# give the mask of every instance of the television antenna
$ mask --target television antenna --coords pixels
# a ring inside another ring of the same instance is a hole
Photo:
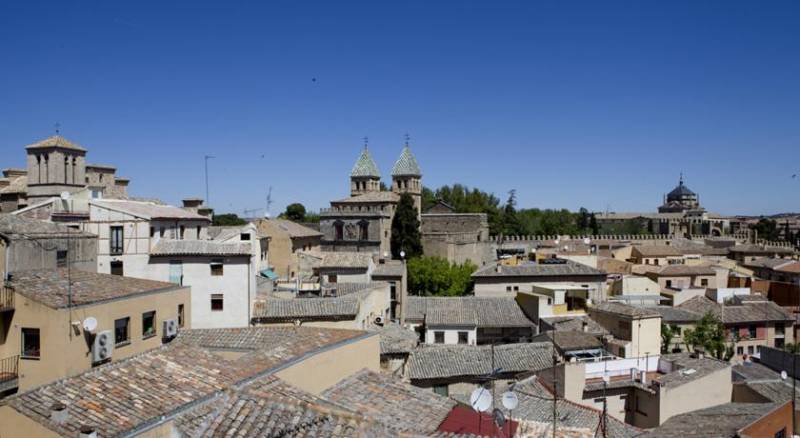
[[[268,193],[266,199],[266,203],[265,218],[270,218],[271,216],[270,209],[273,202],[271,194],[272,194],[272,186],[269,186],[268,191]]]

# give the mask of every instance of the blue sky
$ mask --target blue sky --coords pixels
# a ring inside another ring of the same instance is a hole
[[[509,188],[517,189],[520,206],[621,211],[653,211],[682,171],[707,208],[723,213],[763,214],[800,209],[800,2],[671,1],[585,2],[492,1],[324,2],[7,2],[0,3],[0,167],[22,166],[25,145],[52,134],[57,121],[64,136],[89,148],[88,162],[117,165],[119,174],[131,178],[131,194],[178,202],[184,196],[204,196],[203,155],[210,154],[211,203],[221,212],[263,207],[267,186],[273,186],[273,213],[298,200],[314,210],[348,194],[348,175],[365,135],[386,180],[408,132],[429,188],[458,182],[492,191],[504,199]]]

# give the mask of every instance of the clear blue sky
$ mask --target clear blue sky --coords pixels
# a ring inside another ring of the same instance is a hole
[[[89,148],[89,162],[117,165],[119,174],[131,178],[131,194],[177,202],[184,196],[204,196],[203,155],[211,154],[211,201],[218,211],[263,207],[267,186],[273,186],[273,213],[298,200],[314,210],[348,194],[348,175],[365,135],[386,180],[407,131],[429,187],[459,182],[489,190],[504,198],[508,189],[517,188],[520,206],[653,211],[684,171],[688,186],[701,194],[701,202],[714,212],[762,214],[800,209],[800,2],[670,1],[586,2],[410,1],[396,2],[294,1],[272,2],[26,2],[19,0],[0,4],[0,167],[24,165],[24,145],[51,135],[58,121],[64,136]]]

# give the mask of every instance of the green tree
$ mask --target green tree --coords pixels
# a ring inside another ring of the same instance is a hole
[[[410,292],[417,295],[450,296],[463,296],[472,292],[472,286],[471,275],[478,267],[469,261],[462,264],[451,264],[446,259],[439,257],[422,257],[410,259],[407,264],[408,272],[408,287]]]
[[[600,228],[596,218],[595,213],[591,213],[589,223],[589,228],[591,229],[592,235],[599,235]]]
[[[419,228],[420,226],[414,201],[410,194],[404,192],[400,198],[392,223],[391,246],[392,254],[395,259],[400,258],[400,252],[404,250],[406,258],[411,259],[422,255],[422,247]]]
[[[766,218],[760,218],[756,224],[750,226],[750,228],[758,233],[758,238],[767,240],[774,241],[778,240],[779,232],[776,221]]]
[[[513,189],[508,192],[509,196],[507,200],[502,213],[503,229],[503,234],[506,235],[513,236],[526,234],[526,231],[517,215],[516,206],[516,190]]]
[[[726,345],[724,327],[719,318],[710,312],[707,312],[696,325],[694,329],[687,329],[684,334],[684,341],[690,349],[701,348],[707,353],[719,359],[728,358],[732,355],[732,348]]]
[[[577,224],[579,229],[583,231],[589,229],[590,225],[589,223],[590,219],[589,213],[587,209],[582,206],[577,214]]]
[[[228,214],[213,215],[212,220],[212,225],[217,226],[231,226],[244,225],[248,223],[233,213],[226,213]]]
[[[303,204],[299,203],[292,203],[287,206],[285,212],[280,216],[286,219],[296,222],[304,222],[306,217],[306,209]]]
[[[666,354],[670,352],[670,346],[674,337],[678,334],[678,327],[674,325],[667,324],[661,323],[661,338],[662,336],[661,353]]]

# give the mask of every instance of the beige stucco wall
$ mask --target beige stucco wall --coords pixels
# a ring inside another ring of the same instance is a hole
[[[184,304],[185,327],[190,327],[191,321],[190,288],[178,288],[166,292],[140,295],[99,304],[65,309],[53,309],[19,294],[15,296],[16,305],[7,336],[0,346],[0,357],[21,355],[21,328],[39,328],[41,357],[37,359],[19,359],[19,390],[23,391],[58,379],[77,374],[91,368],[91,347],[93,338],[80,329],[76,332],[71,325],[71,321],[82,321],[91,316],[98,320],[97,332],[114,329],[114,320],[130,316],[129,336],[130,344],[114,348],[112,360],[118,360],[158,346],[162,344],[162,321],[177,317],[179,304]],[[142,335],[142,313],[156,310],[156,335],[144,339]]]
[[[661,424],[673,416],[692,411],[724,404],[731,401],[733,392],[730,367],[725,367],[706,376],[695,380],[688,384],[681,385],[673,388],[667,387],[662,387],[659,394],[661,398],[659,419]]]
[[[6,438],[21,437],[40,437],[45,438],[54,437],[58,437],[59,435],[27,417],[21,414],[9,406],[0,406],[0,437]]]
[[[349,376],[364,368],[376,372],[380,372],[380,350],[379,337],[376,333],[316,354],[276,372],[275,375],[293,386],[317,395]]]
[[[625,352],[625,358],[650,356],[659,354],[661,343],[661,316],[648,318],[632,319],[614,313],[597,311],[590,308],[589,312],[592,318],[605,328],[611,332],[616,338],[631,341]]]

